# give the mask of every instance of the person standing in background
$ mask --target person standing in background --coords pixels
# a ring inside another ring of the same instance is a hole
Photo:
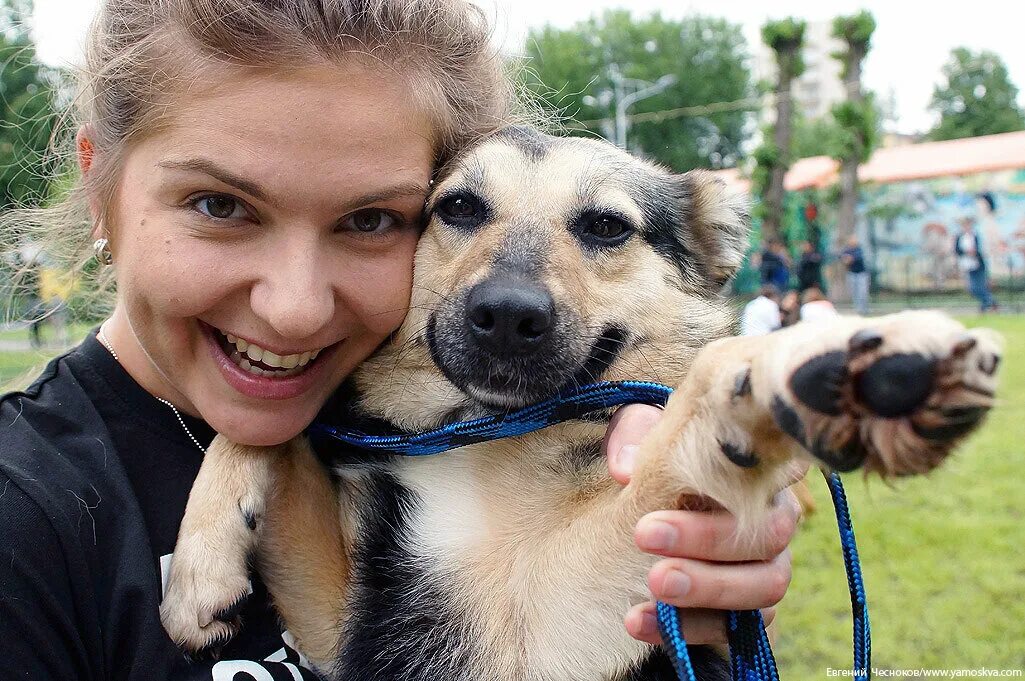
[[[821,269],[822,263],[822,257],[811,241],[805,240],[799,244],[801,252],[797,267],[798,289],[800,293],[814,287],[821,289],[822,285]]]
[[[748,303],[743,310],[741,322],[741,336],[754,336],[765,335],[781,327],[781,320],[779,302],[780,297],[779,290],[771,284],[763,284],[757,297]]]
[[[868,314],[869,304],[869,293],[870,275],[865,265],[864,254],[857,236],[850,236],[847,241],[847,247],[841,252],[841,260],[844,264],[847,272],[846,276],[848,288],[851,296],[853,307],[858,314],[863,315]]]
[[[964,214],[959,220],[961,231],[954,240],[954,249],[960,271],[965,275],[969,292],[974,297],[980,301],[980,311],[997,310],[997,304],[991,295],[986,262],[983,254],[981,241],[979,235],[975,229],[975,218],[970,214]]]

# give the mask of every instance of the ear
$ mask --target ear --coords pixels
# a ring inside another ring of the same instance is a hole
[[[749,244],[750,226],[750,203],[747,197],[728,188],[725,182],[709,171],[694,170],[675,177],[682,190],[683,212],[685,224],[681,226],[686,244],[699,255],[709,277],[717,289],[725,285],[741,266]]]
[[[96,172],[95,168],[97,158],[95,145],[93,141],[93,132],[90,125],[82,125],[76,133],[76,155],[79,169],[83,180],[87,182],[89,177]],[[90,196],[89,201],[90,212],[94,225],[98,226],[100,222],[100,209],[95,197]],[[95,238],[103,234],[93,234]]]

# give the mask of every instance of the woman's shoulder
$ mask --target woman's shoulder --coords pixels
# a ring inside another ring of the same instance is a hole
[[[122,482],[107,428],[92,399],[73,369],[75,350],[52,361],[27,389],[0,395],[0,484],[13,485],[35,503],[57,528],[78,529],[80,515],[96,517],[93,508],[101,498],[116,496],[110,489]]]

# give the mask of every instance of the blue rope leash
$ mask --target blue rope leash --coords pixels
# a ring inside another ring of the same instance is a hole
[[[576,388],[544,401],[513,412],[452,424],[419,434],[373,435],[353,429],[316,423],[310,427],[310,434],[326,436],[359,448],[410,456],[425,456],[476,443],[521,435],[561,422],[578,418],[588,413],[629,403],[639,403],[664,406],[673,389],[657,383],[640,381],[602,382]],[[870,634],[866,601],[858,554],[846,498],[840,478],[834,473],[827,477],[837,517],[854,616],[854,678],[861,680],[870,679]],[[734,681],[780,681],[760,611],[730,611],[727,616],[732,675]],[[662,639],[680,681],[696,681],[683,633],[677,608],[659,601],[656,605],[658,624]]]

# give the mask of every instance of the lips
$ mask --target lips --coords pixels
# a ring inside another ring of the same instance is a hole
[[[300,360],[304,352],[310,352],[310,357],[305,365],[287,369],[266,364],[266,351],[257,344],[256,348],[263,351],[258,361],[249,356],[247,346],[245,356],[239,351],[238,338],[233,342],[229,341],[228,335],[209,325],[202,323],[202,330],[212,357],[226,382],[240,394],[259,399],[284,400],[301,396],[315,386],[329,365],[329,359],[345,341],[340,341],[330,346],[297,353],[280,354],[272,353],[271,362],[280,362],[278,358],[299,355]]]

